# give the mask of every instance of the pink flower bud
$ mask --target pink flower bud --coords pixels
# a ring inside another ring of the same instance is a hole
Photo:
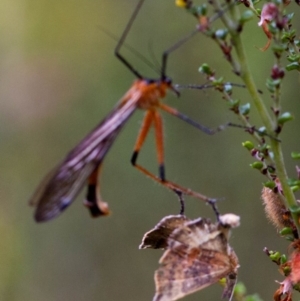
[[[279,11],[277,7],[274,3],[266,3],[263,7],[262,9],[260,23],[259,21],[258,25],[261,26],[266,22],[269,22],[275,19],[278,15]]]

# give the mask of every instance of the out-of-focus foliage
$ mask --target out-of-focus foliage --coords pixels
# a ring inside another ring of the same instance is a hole
[[[81,203],[82,196],[63,214],[57,219],[42,225],[34,224],[32,211],[27,202],[40,180],[49,169],[56,165],[73,146],[104,117],[130,86],[134,77],[112,54],[116,42],[105,34],[102,27],[119,37],[137,1],[108,0],[88,1],[18,1],[3,0],[0,12],[0,169],[0,197],[1,203],[0,226],[1,245],[0,252],[0,300],[18,301],[103,300],[151,300],[154,293],[153,274],[162,252],[139,251],[138,246],[143,234],[165,215],[178,213],[179,205],[175,196],[142,175],[131,166],[129,161],[143,112],[137,112],[122,132],[105,161],[102,179],[102,193],[114,213],[110,217],[91,220]],[[233,212],[241,216],[241,227],[234,232],[231,243],[240,259],[239,279],[245,283],[249,294],[256,292],[265,300],[269,299],[276,286],[275,282],[263,282],[259,279],[280,278],[275,266],[270,263],[262,251],[265,246],[278,250],[287,248],[283,240],[278,240],[276,234],[265,218],[260,200],[261,178],[247,166],[252,160],[240,143],[250,138],[240,129],[229,129],[214,136],[208,136],[172,117],[165,115],[166,169],[168,178],[210,196],[226,198],[218,204],[222,212]],[[170,1],[146,1],[128,39],[128,43],[151,60],[158,59],[163,51],[194,29],[194,20]],[[208,39],[199,34],[171,55],[167,71],[177,84],[201,84],[204,80],[198,72],[199,66],[206,62],[227,80],[236,81],[222,55]],[[211,128],[230,121],[237,122],[217,92],[185,90],[178,100],[173,94],[167,97],[166,102]],[[243,36],[254,76],[260,89],[267,92],[264,83],[272,64],[269,54],[258,50],[265,42],[264,35],[254,20],[247,23]],[[290,152],[299,150],[299,111],[298,78],[290,76],[283,91],[285,111],[293,112],[295,119],[287,125],[282,136],[287,165],[291,174],[293,163],[288,161]],[[198,201],[186,198],[186,213],[191,219],[200,216],[213,217],[210,209]],[[151,136],[141,153],[140,162],[157,173],[154,142]],[[222,288],[212,287],[186,298],[192,300],[220,298]],[[123,53],[145,76],[153,76],[154,72],[125,48]],[[250,101],[241,88],[233,93],[245,103]]]

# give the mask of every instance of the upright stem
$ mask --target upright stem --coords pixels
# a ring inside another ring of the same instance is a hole
[[[228,23],[226,18],[223,18],[222,20],[228,29],[231,35],[233,47],[235,49],[240,66],[240,75],[246,86],[252,98],[254,105],[256,108],[268,133],[273,134],[275,125],[272,120],[264,103],[259,94],[256,86],[250,71],[246,57],[245,51],[241,39],[241,35],[236,29],[232,27],[232,22]],[[274,163],[275,161],[277,175],[280,181],[281,185],[286,201],[287,205],[290,210],[297,228],[298,234],[300,234],[299,213],[295,210],[298,206],[293,192],[288,184],[288,178],[284,163],[284,161],[281,147],[281,143],[275,140],[276,139],[271,139],[270,142],[271,146],[274,156]],[[238,9],[235,5],[231,11],[231,15],[235,16],[235,20],[238,20],[239,13]],[[216,0],[215,4],[218,5],[218,1]]]

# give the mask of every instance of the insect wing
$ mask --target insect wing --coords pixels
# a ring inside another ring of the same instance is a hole
[[[231,270],[232,270],[226,277],[226,282],[222,295],[222,299],[226,299],[230,301],[232,299],[234,291],[234,288],[236,284],[237,280],[237,271],[239,267],[239,263],[238,258],[234,250],[229,246],[228,247],[228,251],[230,259],[231,266]]]
[[[152,230],[151,230],[145,233],[145,234],[139,247],[139,249],[153,248],[154,249],[165,249],[167,246],[167,240],[172,232],[176,229],[178,228],[188,221],[190,220],[185,217],[186,216],[180,215],[172,215],[164,217]]]
[[[138,99],[137,95],[124,103],[122,99],[107,117],[89,134],[68,154],[62,163],[48,174],[37,189],[30,201],[31,205],[37,206],[35,217],[36,221],[46,221],[55,217],[68,207],[86,183],[87,178],[97,167],[101,162],[125,123],[135,110]]]
[[[153,301],[171,301],[179,299],[198,290],[200,290],[216,282],[227,275],[231,270],[230,258],[227,253],[228,248],[227,240],[223,233],[218,230],[218,226],[205,219],[197,219],[186,224],[172,233],[168,241],[168,248],[165,252],[160,260],[160,267],[155,273],[155,278],[156,292]]]

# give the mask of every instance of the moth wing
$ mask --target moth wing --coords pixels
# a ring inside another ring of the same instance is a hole
[[[153,248],[154,249],[164,249],[168,246],[167,241],[170,235],[175,229],[179,228],[187,222],[190,220],[185,217],[186,216],[180,215],[172,215],[164,217],[153,229],[152,229],[144,234],[142,241],[139,247],[139,249]]]
[[[228,244],[226,235],[219,229],[218,224],[213,224],[210,220],[200,218],[193,221],[187,222],[181,227],[173,231],[168,240],[168,248],[159,261],[160,266],[155,275],[156,294],[153,301],[168,301],[177,300],[187,295],[204,288],[218,281],[233,272],[233,266],[237,266],[237,258],[234,252]],[[233,282],[229,282],[227,289],[223,292],[225,297],[229,294]]]
[[[168,249],[160,260],[161,265],[155,273],[155,280],[156,292],[153,301],[170,301],[177,300],[196,291],[203,289],[208,286],[215,283],[228,274],[230,270],[230,261],[227,255],[216,251],[202,250],[198,248],[190,249],[183,245],[175,249]]]
[[[199,247],[205,247],[207,243],[209,245],[211,244],[210,248],[218,250],[221,248],[223,250],[226,243],[223,238],[221,239],[215,240],[222,232],[218,230],[218,226],[210,221],[209,219],[199,218],[198,219],[185,223],[182,227],[177,229],[173,231],[169,238],[168,243],[169,248],[174,248],[182,244],[186,246],[191,249]]]
[[[228,252],[230,261],[231,271],[226,277],[226,284],[223,290],[222,297],[222,299],[228,299],[229,301],[232,299],[234,291],[234,288],[236,284],[237,280],[237,271],[239,267],[239,263],[238,258],[234,250],[228,244]]]

